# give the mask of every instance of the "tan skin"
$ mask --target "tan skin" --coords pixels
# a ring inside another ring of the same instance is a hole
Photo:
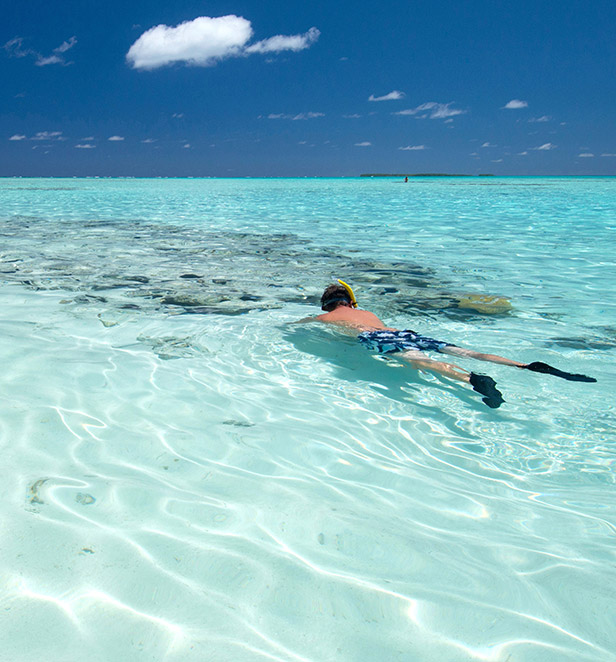
[[[353,308],[351,304],[344,302],[338,302],[334,310],[311,318],[301,319],[300,323],[304,322],[317,321],[338,326],[345,333],[356,335],[366,331],[384,330],[397,330],[387,326],[375,315],[369,311]],[[420,350],[407,350],[397,354],[415,368],[432,371],[454,379],[468,383],[470,378],[470,372],[454,364],[430,359]],[[496,355],[482,353],[454,346],[447,346],[440,351],[450,355],[481,360],[520,368],[524,368],[526,364],[515,361]]]

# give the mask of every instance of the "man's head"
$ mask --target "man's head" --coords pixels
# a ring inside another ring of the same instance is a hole
[[[343,286],[336,284],[330,284],[325,290],[321,298],[321,309],[327,312],[331,312],[341,305],[352,307],[351,298],[347,290]]]

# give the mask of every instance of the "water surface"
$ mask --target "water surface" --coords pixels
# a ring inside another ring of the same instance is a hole
[[[0,181],[0,437],[6,471],[2,487],[4,618],[0,639],[7,658],[91,659],[240,660],[614,660],[614,405],[616,184],[611,178],[459,178],[411,180],[407,185],[387,179],[160,180],[5,179]],[[317,312],[320,293],[336,277],[352,283],[360,302],[390,324],[523,361],[539,360],[597,377],[597,384],[581,384],[495,365],[459,360],[465,368],[485,371],[497,380],[507,403],[491,411],[470,388],[372,355],[353,340],[328,329],[288,323]],[[507,299],[511,310],[492,314],[459,305],[474,295]]]

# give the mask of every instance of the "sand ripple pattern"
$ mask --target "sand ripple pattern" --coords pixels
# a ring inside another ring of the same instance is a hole
[[[104,328],[95,316],[78,322],[53,315],[61,294],[48,297],[20,292],[2,308],[13,323],[2,323],[11,346],[3,345],[2,435],[7,477],[3,485],[4,521],[9,531],[3,555],[5,634],[16,659],[25,653],[59,658],[66,649],[101,660],[131,658],[143,651],[156,659],[359,660],[433,656],[445,660],[515,659],[608,660],[612,649],[611,609],[614,574],[610,564],[614,508],[602,498],[604,481],[613,479],[607,462],[587,463],[588,474],[566,462],[566,452],[575,457],[574,444],[539,460],[542,430],[525,460],[522,444],[509,431],[524,422],[515,413],[499,422],[458,387],[442,384],[439,397],[429,379],[400,380],[400,372],[343,343],[343,350],[355,356],[356,380],[341,380],[336,367],[318,357],[299,353],[286,330],[272,328],[273,315],[251,327],[226,316],[200,329],[195,316],[168,319],[177,334],[189,336],[200,355],[166,360],[138,341],[131,323]],[[155,321],[147,334],[170,333]],[[42,636],[22,638],[44,623]],[[494,449],[501,437],[510,439],[508,448]],[[439,407],[452,415],[438,418]]]

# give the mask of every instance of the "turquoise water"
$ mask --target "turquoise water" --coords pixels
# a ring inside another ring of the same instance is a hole
[[[616,179],[457,178],[413,180],[405,185],[389,179],[157,180],[0,179],[0,436],[5,470],[0,503],[3,582],[1,644],[6,659],[103,660],[398,660],[591,661],[616,659],[614,604],[615,479]],[[494,376],[507,403],[491,411],[469,387],[369,354],[352,339],[325,328],[288,323],[317,312],[320,293],[334,277],[352,283],[361,304],[395,326],[523,361],[538,360],[598,378],[594,385],[460,359],[456,363]],[[490,314],[458,305],[471,294],[506,298],[512,310]]]

